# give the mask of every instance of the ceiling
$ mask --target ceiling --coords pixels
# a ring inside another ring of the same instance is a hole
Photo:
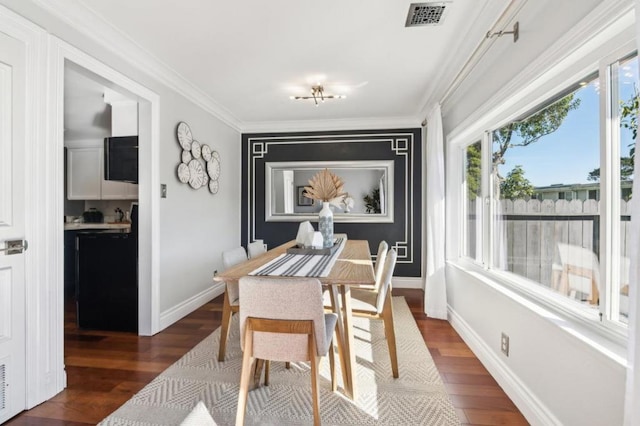
[[[216,104],[241,129],[265,127],[278,123],[296,123],[360,121],[409,122],[419,125],[430,105],[437,101],[496,17],[495,4],[506,4],[505,0],[453,0],[446,2],[446,12],[440,25],[406,28],[405,24],[411,0],[326,0],[321,2],[281,0],[264,1],[158,0],[78,0],[73,3],[87,8],[186,80]],[[313,100],[291,100],[290,96],[309,94],[312,84],[322,83],[326,93],[347,95],[346,99],[328,100],[316,107]],[[481,17],[487,22],[480,30],[473,30]]]

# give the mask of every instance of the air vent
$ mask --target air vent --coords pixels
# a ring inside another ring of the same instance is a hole
[[[428,3],[411,3],[405,25],[407,27],[419,26],[440,25],[445,13],[449,6],[447,2],[432,2]]]

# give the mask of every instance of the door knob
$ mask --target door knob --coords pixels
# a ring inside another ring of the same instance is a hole
[[[27,250],[28,246],[27,240],[9,240],[5,242],[6,246],[5,248],[0,249],[0,253],[3,252],[7,255],[20,254]]]

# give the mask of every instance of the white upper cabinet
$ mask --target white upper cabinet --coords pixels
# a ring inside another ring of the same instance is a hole
[[[68,148],[67,153],[67,198],[70,200],[112,200],[120,199],[129,200],[134,200],[138,198],[138,185],[126,182],[110,181],[104,180],[104,156],[102,147],[89,147],[85,148]]]

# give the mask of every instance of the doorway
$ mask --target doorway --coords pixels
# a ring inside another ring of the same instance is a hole
[[[138,218],[141,225],[138,229],[138,335],[151,335],[159,331],[158,274],[158,249],[154,243],[157,239],[158,231],[158,201],[153,198],[151,192],[152,185],[158,186],[159,178],[157,168],[159,154],[157,146],[159,99],[158,95],[104,64],[85,54],[72,46],[58,40],[55,82],[57,95],[56,100],[59,112],[65,109],[64,89],[66,76],[70,73],[84,77],[105,88],[137,102],[138,116],[138,168],[139,172],[138,193]],[[65,140],[65,125],[63,117],[59,114],[60,118],[56,124],[59,130],[56,134],[56,146],[59,152],[64,152]],[[93,132],[104,131],[106,121],[104,112],[96,111],[92,118]],[[129,207],[132,199],[127,199],[124,205],[106,204],[110,214],[118,207],[125,213]],[[58,183],[59,188],[65,188],[64,172]],[[64,216],[65,204],[60,202],[59,215]],[[65,161],[62,155],[59,155],[60,169],[63,170]],[[66,199],[65,191],[59,190],[60,197]],[[116,203],[123,200],[110,200],[109,203]],[[63,284],[58,287],[62,292]]]

